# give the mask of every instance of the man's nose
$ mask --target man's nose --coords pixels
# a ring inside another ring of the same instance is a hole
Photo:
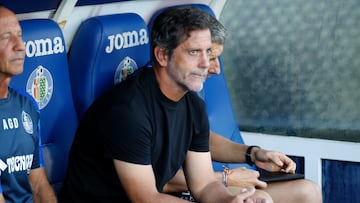
[[[214,74],[219,75],[221,73],[220,64],[218,60],[217,60],[212,64],[211,65],[208,72],[211,74]]]
[[[22,37],[20,37],[16,36],[15,40],[16,46],[15,44],[15,48],[17,51],[21,51],[25,50],[25,45],[23,40]]]
[[[205,52],[201,54],[200,57],[200,64],[201,64],[200,66],[204,68],[209,68],[210,66],[210,64],[209,55]]]

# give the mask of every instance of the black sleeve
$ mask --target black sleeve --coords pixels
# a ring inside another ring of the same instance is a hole
[[[201,99],[194,93],[194,94],[190,95],[191,99],[193,102],[191,106],[192,110],[192,114],[194,126],[194,135],[190,148],[191,151],[204,152],[208,152],[209,150],[209,135],[210,131],[209,124],[208,116],[206,110],[204,101]]]

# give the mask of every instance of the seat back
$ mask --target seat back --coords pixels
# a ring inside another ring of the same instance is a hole
[[[216,133],[220,134],[232,141],[243,144],[244,142],[242,138],[234,112],[225,77],[220,56],[220,65],[221,73],[218,75],[214,75],[207,79],[205,82],[203,90],[203,94],[209,119],[210,125],[211,130]],[[242,166],[250,167],[246,164],[233,164],[221,163],[213,161],[213,166],[215,171],[222,171],[224,165],[230,168],[234,168]]]
[[[150,47],[147,26],[142,17],[134,13],[123,13],[110,15],[93,17],[86,20],[81,24],[72,42],[72,46],[69,53],[70,75],[73,92],[74,100],[78,116],[80,120],[88,108],[98,96],[117,82],[121,81],[134,72],[140,67],[147,65],[150,60]]]
[[[20,21],[20,25],[23,31],[23,38],[26,48],[26,55],[23,73],[13,78],[10,84],[14,88],[27,93],[34,97],[38,104],[40,111],[41,133],[41,137],[45,168],[50,182],[54,188],[56,193],[60,187],[66,172],[68,153],[73,140],[78,121],[73,103],[68,70],[68,64],[64,38],[61,30],[55,22],[49,19],[32,19]]]

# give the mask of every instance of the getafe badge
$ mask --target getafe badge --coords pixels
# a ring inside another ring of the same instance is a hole
[[[114,84],[120,83],[120,82],[124,81],[127,77],[135,72],[138,68],[138,67],[135,61],[129,57],[127,56],[120,62],[115,72],[114,80]]]
[[[40,65],[31,73],[27,82],[26,90],[29,94],[33,96],[37,103],[38,103],[39,109],[42,109],[47,105],[51,98],[53,91],[53,81],[52,77],[50,73],[47,69]]]
[[[28,134],[33,134],[33,123],[31,118],[29,114],[28,113],[23,111],[22,114],[22,123],[25,130]]]

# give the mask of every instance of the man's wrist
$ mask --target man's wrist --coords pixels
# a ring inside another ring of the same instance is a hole
[[[252,155],[251,157],[252,153],[252,149],[255,148],[259,148],[260,150],[260,147],[255,145],[251,145],[253,146],[248,146],[245,156],[246,163],[251,166],[253,166],[255,164],[253,160],[252,159]]]
[[[226,188],[228,185],[228,177],[230,173],[230,169],[228,167],[224,166],[223,165],[222,178],[222,182]]]

